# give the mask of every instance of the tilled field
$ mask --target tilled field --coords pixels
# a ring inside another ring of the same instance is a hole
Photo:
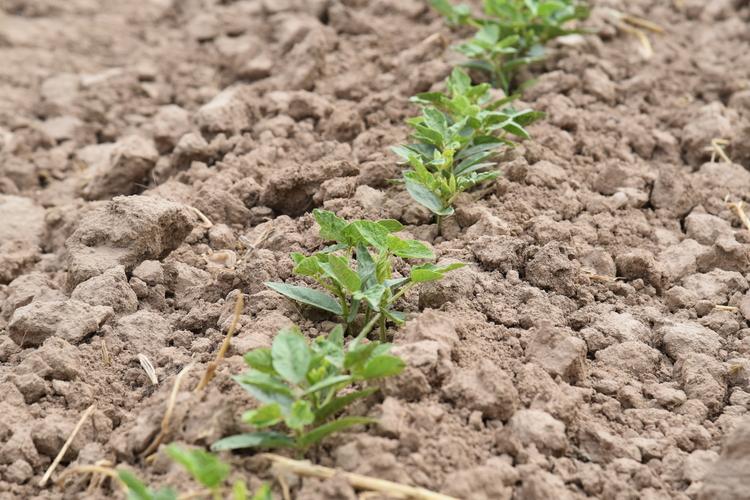
[[[324,246],[310,211],[319,206],[348,219],[396,219],[406,226],[404,235],[431,243],[440,263],[464,262],[468,265],[403,296],[407,325],[388,330],[407,370],[348,411],[380,420],[333,436],[305,456],[314,463],[424,488],[462,499],[750,499],[750,234],[740,202],[750,198],[750,6],[744,1],[598,1],[585,25],[591,33],[553,42],[546,61],[529,69],[538,82],[523,94],[523,104],[548,115],[528,128],[532,138],[503,154],[502,177],[462,196],[439,233],[431,215],[391,181],[402,171],[389,147],[407,140],[406,118],[417,114],[409,96],[437,88],[461,57],[449,48],[468,34],[451,28],[421,0],[145,0],[137,3],[108,0],[0,0],[0,468],[0,499],[113,498],[120,494],[114,481],[78,474],[54,481],[74,466],[96,464],[130,469],[153,485],[184,485],[188,476],[160,451],[151,460],[144,457],[160,430],[177,374],[186,367],[164,441],[207,447],[220,438],[246,430],[238,416],[256,403],[230,378],[244,369],[242,353],[269,345],[278,330],[295,323],[311,338],[331,330],[334,318],[294,303],[263,286],[265,281],[300,281],[292,276],[291,250],[309,254]],[[253,489],[267,481],[281,499],[283,485],[298,499],[354,499],[360,494],[341,476],[326,481],[273,472],[265,458],[248,451],[221,455]],[[228,356],[205,391],[193,391],[226,336],[239,292],[245,304]],[[647,32],[653,53],[617,23],[611,8],[663,26],[662,34]],[[93,406],[48,483],[38,484],[80,418]],[[152,363],[158,383],[150,382],[138,355]]]

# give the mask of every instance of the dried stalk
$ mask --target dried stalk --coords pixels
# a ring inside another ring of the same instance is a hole
[[[194,364],[189,364],[179,372],[175,379],[164,416],[162,420],[160,432],[154,440],[143,453],[143,457],[150,455],[157,450],[159,446],[167,435],[169,431],[169,427],[176,402],[176,400],[182,380],[192,368]]]
[[[430,500],[459,500],[455,498],[418,487],[414,487],[359,474],[346,472],[331,468],[312,464],[308,462],[295,460],[275,454],[262,454],[261,456],[275,463],[281,468],[302,476],[314,477],[322,479],[329,479],[337,475],[347,480],[352,487],[366,490],[375,491],[401,499]]]
[[[655,33],[662,34],[665,32],[664,28],[656,23],[639,17],[626,14],[623,14],[621,18],[623,21],[631,25],[651,31]]]
[[[724,139],[719,138],[715,138],[711,140],[710,146],[705,149],[711,152],[711,163],[715,162],[717,155],[726,163],[732,163],[731,159],[728,156],[724,150],[723,146],[729,145],[731,141]]]
[[[86,491],[88,494],[92,494],[96,489],[100,487],[104,479],[106,479],[107,475],[92,473],[89,481],[89,485]],[[95,461],[94,466],[101,467],[106,467],[110,468],[114,465],[110,461],[106,460],[100,460],[96,462]]]
[[[646,59],[650,59],[654,53],[653,48],[648,38],[644,32],[638,28],[632,27],[622,22],[616,24],[619,29],[634,36],[638,39],[642,46],[643,50],[643,57]]]
[[[740,201],[735,203],[728,203],[727,206],[735,212],[738,217],[745,227],[746,229],[750,230],[750,220],[746,214],[743,208],[744,202]]]
[[[189,208],[195,212],[197,216],[201,219],[203,223],[203,227],[206,229],[209,229],[213,227],[213,223],[209,220],[205,214],[204,214],[198,209],[192,206],[188,206],[188,209]]]
[[[606,282],[610,282],[615,281],[618,279],[612,276],[599,274],[594,271],[587,269],[583,269],[582,271],[587,277],[593,281]]]
[[[152,385],[158,385],[158,378],[156,374],[155,370],[152,364],[148,358],[144,354],[138,353],[137,357],[142,367],[146,373]]]
[[[108,366],[111,365],[111,359],[107,346],[106,340],[102,339],[101,342],[102,360],[104,364]]]
[[[656,33],[661,34],[665,31],[663,27],[649,20],[634,16],[612,9],[607,9],[607,13],[614,19],[616,27],[624,32],[632,35],[636,37],[642,45],[644,58],[648,59],[652,57],[654,52],[651,42],[643,30],[647,30]]]
[[[229,347],[233,336],[238,325],[240,316],[244,306],[243,294],[240,292],[237,297],[234,309],[234,315],[226,336],[218,352],[215,360],[210,362],[200,382],[194,391],[196,392],[202,391],[214,377],[219,365],[224,358]]]
[[[722,311],[731,312],[736,312],[740,309],[739,308],[735,306],[716,305],[715,304],[714,309]]]
[[[39,483],[39,487],[44,487],[49,479],[51,475],[58,465],[67,451],[75,437],[80,430],[84,423],[93,412],[95,410],[95,406],[93,403],[81,416],[78,421],[73,430],[42,478]]]
[[[115,479],[120,485],[124,487],[120,480],[116,470],[112,467],[100,465],[80,465],[68,469],[61,474],[56,481],[56,485],[62,485],[68,476],[78,474],[90,474],[94,475],[98,474]]]

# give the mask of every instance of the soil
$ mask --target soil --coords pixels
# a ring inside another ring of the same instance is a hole
[[[460,57],[448,48],[467,33],[452,30],[420,0],[146,0],[139,2],[80,0],[0,0],[0,455],[0,499],[112,498],[117,490],[108,481],[91,487],[85,475],[40,488],[38,482],[87,407],[95,406],[52,478],[74,465],[104,463],[130,468],[153,484],[183,484],[186,478],[160,451],[150,464],[142,455],[158,432],[175,376],[189,364],[166,441],[202,446],[243,429],[238,415],[255,403],[230,378],[243,369],[241,353],[270,343],[278,328],[297,322],[310,337],[329,330],[333,319],[302,308],[264,288],[263,281],[291,278],[290,251],[311,252],[322,246],[309,211],[322,206],[348,218],[395,218],[407,224],[407,233],[432,243],[440,260],[469,263],[441,282],[413,290],[403,301],[410,321],[389,333],[409,368],[352,411],[379,418],[381,423],[333,437],[307,457],[316,463],[431,489],[463,499],[637,498],[750,499],[750,233],[727,203],[750,199],[750,7],[745,0],[597,1],[586,34],[553,43],[547,61],[529,70],[539,81],[523,96],[526,104],[549,115],[529,128],[533,139],[506,153],[498,182],[464,196],[440,235],[428,214],[388,181],[400,172],[388,147],[407,139],[411,94],[437,87]],[[191,392],[225,336],[237,293],[245,294],[245,306],[230,354],[206,392]],[[354,499],[357,493],[340,477],[330,481],[286,477],[295,499]],[[637,38],[617,29],[608,8],[645,18],[666,28],[662,35],[649,33],[654,55],[647,59]],[[223,455],[253,487],[275,478],[264,460],[250,453]],[[728,164],[709,148],[715,138],[727,139]],[[141,354],[153,364],[159,383],[153,386],[138,361]]]

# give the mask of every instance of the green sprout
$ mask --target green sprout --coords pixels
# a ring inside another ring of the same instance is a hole
[[[292,253],[295,274],[310,278],[326,291],[308,287],[274,282],[265,283],[268,287],[294,300],[340,316],[346,324],[348,331],[362,311],[365,335],[378,323],[381,341],[385,341],[387,320],[402,324],[406,315],[394,308],[398,299],[417,284],[441,279],[445,273],[464,265],[458,263],[442,266],[427,263],[412,266],[408,275],[394,277],[394,258],[413,259],[434,259],[434,254],[427,245],[419,241],[402,239],[393,234],[404,228],[398,221],[390,219],[377,221],[359,220],[348,222],[329,211],[317,209],[312,213],[320,227],[321,238],[337,243],[309,256]]]
[[[522,67],[544,59],[544,47],[551,39],[582,31],[563,27],[569,21],[586,19],[589,15],[589,8],[575,0],[484,0],[484,13],[489,18],[477,18],[472,16],[467,6],[454,6],[446,0],[431,0],[433,7],[446,17],[449,23],[471,25],[479,29],[471,40],[456,46],[456,50],[467,56],[470,60],[464,65],[487,73],[493,86],[502,89],[508,94],[513,90],[518,72]]]
[[[224,498],[224,493],[229,491],[231,500],[246,500],[250,499],[246,484],[241,480],[236,481],[228,488],[225,484],[231,469],[229,465],[223,462],[214,455],[201,449],[185,449],[171,443],[165,450],[171,459],[180,464],[191,476],[194,480],[202,485],[207,490],[204,496],[209,496],[214,500],[220,500]],[[155,490],[149,487],[133,474],[125,470],[117,470],[118,479],[127,487],[128,492],[127,496],[128,500],[178,500],[178,494],[172,489],[167,487]],[[250,500],[273,500],[269,485],[263,485]]]
[[[390,344],[364,341],[361,334],[345,348],[343,327],[338,325],[326,336],[320,336],[310,343],[296,327],[283,330],[276,335],[271,348],[259,348],[248,353],[243,357],[250,370],[234,378],[237,382],[264,405],[243,414],[242,421],[260,430],[228,437],[215,442],[212,447],[214,451],[256,447],[267,448],[291,448],[301,454],[331,434],[357,425],[371,423],[373,419],[356,416],[337,416],[342,410],[355,401],[373,394],[378,388],[372,387],[356,390],[350,390],[353,385],[365,381],[397,375],[404,369],[402,359],[389,354]],[[278,425],[285,427],[285,432],[265,429]]]
[[[447,93],[433,92],[418,94],[411,100],[423,107],[421,116],[407,121],[415,130],[412,136],[416,143],[391,148],[410,168],[403,173],[406,189],[416,201],[436,214],[439,225],[443,217],[454,214],[453,203],[457,195],[483,182],[497,177],[499,172],[489,169],[495,165],[491,158],[499,147],[515,145],[511,137],[526,139],[530,137],[524,127],[542,117],[543,113],[527,109],[518,111],[510,107],[499,109],[516,98],[512,97],[492,101],[489,84],[473,85],[467,73],[456,67],[446,81]]]

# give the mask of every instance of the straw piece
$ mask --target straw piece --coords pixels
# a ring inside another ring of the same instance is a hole
[[[239,321],[240,316],[244,306],[244,301],[243,294],[240,292],[237,297],[235,304],[233,319],[228,330],[228,332],[218,352],[215,360],[209,363],[203,377],[198,385],[195,389],[195,392],[202,391],[214,377],[220,363],[224,358],[229,347]]]
[[[409,486],[363,475],[312,464],[308,462],[295,460],[275,454],[262,454],[261,456],[275,463],[281,468],[302,476],[314,477],[322,479],[328,479],[338,475],[347,480],[352,487],[379,492],[401,499],[430,500],[458,500],[458,499],[422,488]]]
[[[39,487],[44,487],[49,479],[51,475],[58,465],[67,451],[75,437],[80,430],[86,420],[95,409],[95,405],[93,403],[81,416],[73,430],[42,478],[39,483]]]
[[[167,406],[161,425],[161,429],[159,433],[143,454],[145,456],[150,455],[159,448],[158,447],[169,432],[169,427],[176,402],[176,400],[182,380],[185,376],[192,368],[194,364],[189,364],[180,371],[176,377],[170,395]]]

